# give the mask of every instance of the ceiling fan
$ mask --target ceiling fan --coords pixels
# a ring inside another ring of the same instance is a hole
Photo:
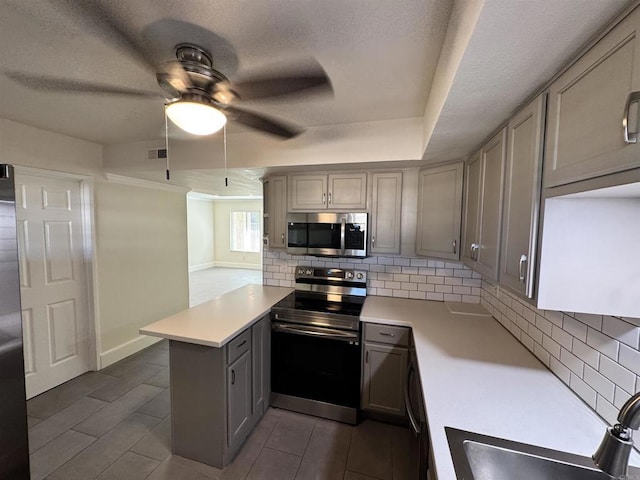
[[[175,46],[175,61],[156,63],[134,40],[110,13],[98,4],[92,2],[88,8],[86,3],[63,0],[55,2],[63,5],[77,14],[98,34],[110,41],[155,73],[157,81],[165,94],[137,90],[119,86],[113,86],[17,72],[5,72],[8,77],[28,88],[51,91],[121,95],[132,97],[164,97],[167,117],[181,129],[195,135],[209,135],[220,130],[228,120],[283,139],[289,139],[301,133],[303,129],[290,123],[236,106],[239,101],[278,97],[309,91],[332,91],[331,82],[323,68],[316,61],[311,65],[275,75],[256,76],[239,82],[232,82],[220,71],[215,68],[214,57],[204,48],[194,43],[180,43]]]

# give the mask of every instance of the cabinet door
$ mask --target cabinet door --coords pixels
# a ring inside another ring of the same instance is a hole
[[[387,173],[373,173],[372,178],[373,189],[372,198],[372,204],[370,224],[370,238],[371,244],[370,253],[375,254],[395,254],[400,253],[401,209],[402,185],[402,172],[391,172]]]
[[[242,355],[233,363],[227,367],[227,438],[228,446],[231,447],[237,441],[242,441],[247,434],[250,428],[250,424],[252,400],[251,391],[252,387],[251,382],[251,351],[247,351]]]
[[[532,298],[534,281],[536,242],[538,227],[541,181],[541,163],[542,123],[544,116],[545,96],[541,95],[515,116],[508,124],[508,143],[506,163],[504,208],[500,268],[500,282],[517,292]]]
[[[549,90],[549,100],[547,134],[547,144],[545,148],[544,188],[640,166],[640,143],[628,144],[624,141],[622,121],[630,93],[640,91],[640,41],[637,34],[640,29],[640,8],[626,18],[554,82]],[[629,130],[637,132],[640,121],[638,112],[629,126]]]
[[[364,354],[362,404],[362,409],[388,413],[401,416],[405,414],[404,393],[404,384],[406,377],[408,358],[408,349],[369,343],[365,343]]]
[[[366,195],[367,173],[361,174],[330,174],[328,177],[328,190],[327,207],[329,210],[334,209],[366,210]]]
[[[476,251],[475,247],[479,242],[479,224],[481,192],[481,167],[482,165],[480,152],[479,151],[471,157],[469,162],[466,166],[466,181],[465,198],[463,243],[461,252],[463,261],[467,266],[471,266],[475,264]]]
[[[419,188],[418,215],[416,243],[416,254],[454,260],[459,260],[463,173],[463,163],[458,163],[421,171],[419,175]]]
[[[269,224],[269,248],[286,248],[286,217],[287,211],[286,207],[287,203],[287,185],[286,176],[276,176],[268,179],[268,201],[264,204],[268,206]]]
[[[267,338],[266,331],[268,327],[268,317],[265,317],[252,327],[252,415],[261,416],[265,409],[266,397],[267,391],[266,358],[267,346],[266,342]]]
[[[323,174],[321,175],[290,175],[289,188],[290,192],[289,199],[289,209],[293,211],[310,211],[327,209],[327,175]]]
[[[481,150],[482,170],[482,189],[480,211],[479,229],[480,239],[477,251],[475,269],[487,278],[494,280],[498,280],[498,270],[503,191],[506,132],[506,127],[488,142]]]

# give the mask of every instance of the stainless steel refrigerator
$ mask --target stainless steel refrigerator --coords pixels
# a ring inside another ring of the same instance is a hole
[[[0,164],[0,480],[29,480],[29,459],[23,350],[18,257],[14,179],[14,171],[12,166]]]

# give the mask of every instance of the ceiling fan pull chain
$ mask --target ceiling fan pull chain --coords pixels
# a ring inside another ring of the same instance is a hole
[[[225,187],[228,187],[227,166],[227,140],[226,127],[226,123],[223,127],[223,134],[224,152],[224,156],[225,176]]]
[[[169,149],[168,128],[168,124],[167,107],[166,104],[164,109],[165,129],[165,140],[166,162],[166,180],[170,180],[170,176],[169,155]]]

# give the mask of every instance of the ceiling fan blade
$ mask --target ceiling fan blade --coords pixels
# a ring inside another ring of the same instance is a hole
[[[180,97],[180,93],[182,93],[193,87],[191,79],[180,62],[174,61],[170,62],[165,62],[159,65],[158,64],[156,76],[158,82],[161,87],[174,98]]]
[[[331,92],[333,91],[330,79],[322,67],[316,63],[312,67],[305,70],[292,71],[288,74],[258,76],[237,82],[231,85],[232,90],[243,100],[250,100],[284,96],[310,92],[312,90],[315,92]]]
[[[254,129],[263,132],[285,139],[290,139],[300,134],[304,131],[302,128],[285,123],[279,120],[231,106],[227,106],[222,110],[228,114],[230,120],[237,122]]]
[[[155,67],[153,59],[146,55],[145,50],[138,46],[132,35],[123,28],[118,19],[102,5],[95,1],[61,0],[48,0],[53,6],[64,9],[74,15],[85,26],[89,26],[92,33],[106,41],[137,61],[137,63],[148,71],[155,72]]]
[[[38,75],[33,75],[16,72],[8,72],[4,74],[12,80],[30,89],[55,92],[84,93],[127,96],[131,97],[148,98],[164,98],[160,93],[131,89],[75,80],[70,80]]]

